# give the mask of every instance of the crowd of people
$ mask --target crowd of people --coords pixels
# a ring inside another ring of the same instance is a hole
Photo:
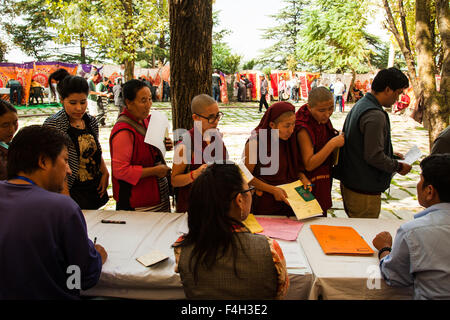
[[[231,162],[218,126],[223,115],[216,100],[207,94],[196,95],[190,104],[194,126],[175,143],[168,137],[163,141],[168,151],[175,147],[173,167],[169,167],[159,149],[143,141],[151,119],[152,93],[147,83],[138,79],[128,81],[121,86],[123,108],[110,134],[111,174],[106,167],[99,141],[98,120],[90,114],[89,97],[93,92],[88,80],[58,71],[49,78],[57,81],[57,90],[63,109],[45,120],[42,126],[26,126],[15,135],[18,128],[17,112],[9,102],[0,101],[0,181],[0,217],[0,299],[18,299],[79,298],[80,289],[86,290],[96,284],[108,255],[105,249],[88,238],[82,209],[99,209],[108,201],[107,189],[111,175],[116,210],[163,212],[171,212],[170,196],[176,200],[175,212],[187,212],[189,232],[173,243],[176,264],[188,299],[281,299],[286,295],[289,283],[284,255],[277,242],[265,236],[253,234],[242,223],[249,214],[293,216],[286,192],[277,186],[299,180],[317,198],[325,218],[332,205],[331,191],[333,178],[339,178],[345,211],[349,217],[379,218],[381,195],[390,185],[393,174],[407,175],[412,166],[401,161],[403,155],[393,151],[389,116],[383,108],[390,107],[409,84],[407,77],[397,68],[380,70],[373,80],[371,91],[358,101],[348,114],[341,134],[333,127],[330,118],[335,109],[336,98],[327,87],[319,86],[312,89],[307,102],[298,110],[288,101],[279,101],[268,107],[262,118],[245,143],[245,165],[254,178],[247,182],[236,164]],[[450,298],[450,256],[445,246],[450,240],[450,144],[448,127],[435,142],[432,154],[421,161],[421,178],[417,186],[419,203],[427,209],[401,227],[393,244],[389,234],[382,232],[372,242],[379,251],[381,272],[389,285],[414,286],[414,299]],[[67,288],[66,269],[71,265],[81,266],[81,288]]]

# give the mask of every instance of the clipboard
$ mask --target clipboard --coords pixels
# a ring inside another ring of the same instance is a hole
[[[358,232],[351,227],[343,226],[313,225],[309,226],[325,254],[352,255],[372,255],[374,252],[364,239],[360,236]]]

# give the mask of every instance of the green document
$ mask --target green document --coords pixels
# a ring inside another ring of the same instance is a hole
[[[296,192],[306,201],[310,201],[315,199],[314,195],[309,191],[304,188],[304,186],[300,186],[295,188]]]

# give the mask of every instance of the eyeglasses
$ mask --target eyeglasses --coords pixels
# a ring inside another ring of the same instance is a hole
[[[237,193],[233,198],[234,198],[239,194],[243,194],[247,192],[250,192],[252,196],[254,194],[256,189],[254,188],[256,187],[250,186],[249,189],[244,190]]]
[[[223,117],[223,113],[222,112],[218,112],[216,115],[212,115],[208,117],[203,116],[199,114],[195,113],[198,116],[202,118],[207,119],[209,124],[212,124],[217,121],[221,121],[219,120]]]

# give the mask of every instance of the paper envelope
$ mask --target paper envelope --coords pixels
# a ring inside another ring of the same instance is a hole
[[[169,257],[165,254],[157,250],[153,250],[153,251],[145,255],[135,259],[142,264],[147,267],[155,264],[164,260],[168,258]]]

